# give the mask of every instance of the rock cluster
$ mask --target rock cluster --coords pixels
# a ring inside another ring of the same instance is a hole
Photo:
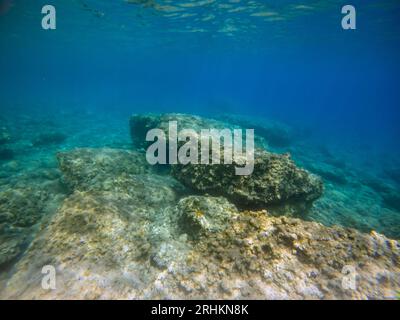
[[[100,157],[122,159],[127,155],[127,151],[103,149],[81,149],[59,155],[61,168],[73,191],[56,213],[49,224],[45,225],[22,258],[16,265],[14,274],[0,293],[0,298],[39,299],[218,299],[336,299],[353,298],[357,299],[393,297],[400,286],[400,244],[376,233],[364,234],[354,230],[337,227],[329,228],[317,223],[286,217],[274,217],[267,210],[252,211],[239,209],[223,197],[185,195],[188,191],[171,177],[133,170],[129,161],[115,161],[114,165],[92,160]],[[41,287],[43,265],[52,265],[56,268],[57,286],[55,290],[46,290]],[[346,285],[349,275],[355,279],[355,288]],[[74,176],[75,164],[79,164],[81,177]],[[93,178],[92,170],[102,178]],[[89,163],[93,170],[84,169]],[[135,157],[136,153],[129,153],[129,157]]]
[[[178,127],[199,130],[205,128],[234,128],[232,124],[181,114],[133,116],[130,123],[133,141],[139,152],[105,148],[81,148],[57,154],[58,163],[69,192],[62,204],[46,222],[38,225],[46,211],[45,203],[52,193],[26,189],[0,190],[0,267],[20,255],[24,246],[30,245],[12,269],[12,275],[0,290],[0,299],[286,299],[382,299],[395,296],[400,288],[400,243],[374,232],[368,234],[342,227],[327,227],[315,222],[308,222],[287,216],[290,211],[304,210],[321,195],[323,188],[320,178],[296,166],[290,156],[271,153],[260,149],[256,149],[254,170],[252,176],[236,176],[232,165],[173,165],[168,172],[162,172],[148,164],[141,149],[147,147],[145,136],[149,129],[156,128],[167,129],[168,120],[178,121]],[[56,268],[56,290],[42,289],[42,267],[50,264]],[[39,229],[32,242],[26,241],[29,235],[19,230],[35,226]],[[396,205],[398,198],[384,200],[390,205]]]
[[[174,165],[172,171],[174,176],[180,181],[186,185],[198,191],[225,196],[237,205],[257,208],[283,204],[304,205],[309,204],[321,196],[323,191],[323,185],[321,179],[305,170],[298,168],[290,158],[288,154],[281,155],[269,153],[265,151],[257,150],[255,154],[254,172],[249,176],[242,176],[236,175],[233,165]]]
[[[235,166],[239,166],[235,163],[228,165],[224,164],[202,165],[190,164],[172,166],[172,173],[175,178],[190,188],[200,192],[224,196],[237,205],[253,208],[267,208],[273,206],[285,206],[285,210],[303,214],[311,203],[322,195],[323,189],[322,180],[307,171],[296,166],[288,154],[280,155],[271,153],[260,149],[256,149],[255,155],[254,172],[249,176],[240,176],[235,174]],[[235,128],[234,124],[191,115],[177,114],[164,114],[160,115],[138,115],[132,116],[130,121],[131,135],[135,146],[146,147],[146,134],[150,129],[158,128],[168,133],[168,121],[177,121],[179,130],[186,128],[193,129],[198,132],[202,129],[217,128]]]

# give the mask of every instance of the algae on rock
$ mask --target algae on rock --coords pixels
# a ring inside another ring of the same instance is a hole
[[[274,154],[260,150],[256,150],[255,155],[254,172],[249,176],[240,176],[235,174],[234,166],[222,164],[217,165],[172,165],[172,171],[174,176],[185,185],[201,192],[225,196],[231,201],[239,206],[257,208],[290,203],[294,205],[301,203],[305,204],[310,203],[322,195],[323,189],[322,181],[316,176],[303,169],[297,167],[287,154],[283,155]]]
[[[4,190],[0,192],[0,267],[16,258],[22,252],[24,247],[26,247],[28,239],[32,236],[35,225],[39,223],[43,217],[47,215],[49,210],[47,206],[51,200],[57,202],[57,196],[53,200],[50,190],[39,190],[30,186],[23,188],[17,187]]]
[[[124,150],[104,148],[80,148],[65,152],[58,152],[57,157],[60,168],[64,175],[64,178],[68,185],[74,188],[79,188],[83,189],[92,187],[97,184],[108,179],[123,175],[146,173],[151,172],[151,168],[146,161],[145,157],[141,154],[137,152]]]
[[[97,191],[76,191],[64,203],[51,222],[34,241],[27,253],[16,265],[16,271],[0,294],[0,298],[41,299],[240,299],[352,299],[380,298],[393,295],[400,287],[399,270],[400,248],[399,243],[376,233],[364,234],[354,230],[337,227],[329,228],[317,223],[284,217],[273,217],[266,211],[245,211],[239,213],[225,200],[213,197],[183,198],[177,206],[166,208],[160,215],[162,222],[132,215],[135,220],[127,219],[125,211],[135,211],[135,204],[128,204],[113,193]],[[198,201],[207,203],[211,218],[215,209],[217,218],[227,208],[235,218],[229,220],[229,227],[204,233],[194,238],[185,237],[188,228],[183,228],[176,216],[176,212],[189,213],[197,207]],[[46,264],[55,265],[57,272],[57,290],[43,290],[40,285],[42,267]],[[352,266],[357,273],[357,285],[355,290],[348,290],[341,285],[344,275],[342,271],[345,266]],[[153,235],[163,224],[169,233],[160,238]]]
[[[180,200],[177,206],[181,229],[185,230],[190,235],[196,235],[200,233],[220,232],[230,226],[232,220],[239,214],[235,206],[222,197],[189,196]]]

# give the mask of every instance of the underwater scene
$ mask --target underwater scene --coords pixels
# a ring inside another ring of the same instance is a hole
[[[394,0],[49,0],[0,0],[0,299],[400,299],[400,1]]]

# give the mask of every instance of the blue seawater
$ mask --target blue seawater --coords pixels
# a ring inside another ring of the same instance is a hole
[[[6,138],[0,147],[1,166],[0,191],[27,186],[40,189],[44,180],[59,179],[59,174],[54,154],[59,151],[82,147],[100,147],[131,148],[128,121],[130,114],[177,112],[213,117],[238,114],[260,122],[276,121],[294,129],[293,141],[283,146],[271,147],[272,151],[280,153],[290,152],[298,165],[322,176],[325,184],[324,196],[315,202],[311,211],[304,219],[317,221],[327,225],[341,225],[367,232],[374,230],[396,239],[400,239],[400,59],[400,3],[395,0],[310,1],[288,0],[188,0],[184,1],[140,0],[50,0],[46,1],[0,0],[0,121]],[[52,4],[56,10],[56,30],[42,29],[42,6]],[[342,29],[342,6],[352,4],[356,10],[356,30]],[[40,176],[41,169],[48,170]]]

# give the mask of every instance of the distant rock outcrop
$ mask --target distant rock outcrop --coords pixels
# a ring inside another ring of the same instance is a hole
[[[224,115],[217,117],[222,121],[230,123],[245,128],[250,128],[254,129],[258,136],[264,138],[268,146],[275,148],[285,148],[290,146],[296,139],[300,137],[300,132],[295,133],[293,129],[286,125],[282,123],[276,121],[272,121],[260,120],[254,117],[235,115],[224,114]]]

